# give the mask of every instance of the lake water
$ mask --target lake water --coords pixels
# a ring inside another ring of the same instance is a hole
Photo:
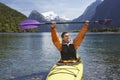
[[[0,33],[0,80],[39,80],[40,78],[43,80],[44,80],[50,69],[58,60],[60,56],[59,52],[57,50],[52,43],[50,33]],[[83,42],[80,47],[79,46],[78,52],[82,59],[84,64],[84,80],[120,80],[120,33],[88,33],[85,38]],[[71,37],[74,38],[77,34],[78,33],[70,33]]]

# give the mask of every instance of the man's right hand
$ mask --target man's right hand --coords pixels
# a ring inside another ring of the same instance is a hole
[[[52,22],[51,24],[51,28],[55,28],[56,26],[56,22]]]
[[[89,20],[86,20],[85,23],[86,24],[88,25],[89,24]]]

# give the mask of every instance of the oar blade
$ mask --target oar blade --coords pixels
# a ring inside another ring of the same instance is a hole
[[[20,23],[20,28],[25,29],[29,29],[36,28],[41,24],[46,24],[44,23],[39,23],[38,21],[34,20],[25,20]]]
[[[37,25],[24,25],[23,27],[23,25],[19,27],[22,29],[30,29],[37,28],[39,26]]]
[[[99,20],[98,23],[102,25],[106,25],[111,23],[112,21],[112,19],[106,19],[102,20]]]

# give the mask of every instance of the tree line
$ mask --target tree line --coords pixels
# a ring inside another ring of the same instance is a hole
[[[27,19],[27,17],[21,13],[7,6],[2,3],[0,3],[0,32],[37,32],[37,29],[23,30],[19,28],[19,23],[23,20]]]

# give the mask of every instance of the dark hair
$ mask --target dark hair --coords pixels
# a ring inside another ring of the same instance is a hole
[[[69,33],[67,32],[63,32],[61,35],[62,39],[66,33]]]

